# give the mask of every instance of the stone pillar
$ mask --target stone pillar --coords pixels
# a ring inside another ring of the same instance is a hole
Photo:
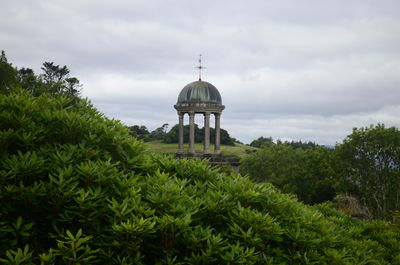
[[[178,113],[179,117],[179,130],[178,147],[178,153],[182,154],[184,152],[183,148],[184,136],[184,113],[182,112],[180,112]]]
[[[205,155],[206,154],[210,153],[209,147],[210,145],[210,112],[205,112],[204,115],[204,147],[203,151]]]
[[[189,153],[195,154],[195,129],[194,125],[195,113],[193,112],[189,112],[189,124],[190,128],[189,135]]]
[[[220,153],[220,115],[222,114],[218,113],[213,114],[215,115],[215,147],[214,152],[216,153]]]

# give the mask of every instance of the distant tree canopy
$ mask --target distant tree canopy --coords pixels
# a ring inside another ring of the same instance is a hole
[[[277,145],[281,145],[290,146],[295,149],[304,149],[302,150],[312,149],[318,146],[318,145],[310,141],[306,142],[298,141],[286,141],[282,142],[282,141],[278,139],[277,141]]]
[[[261,149],[241,160],[240,173],[250,175],[255,181],[265,181],[273,184],[284,192],[296,194],[300,200],[310,204],[319,203],[328,200],[332,200],[336,193],[334,188],[335,178],[335,173],[332,167],[332,163],[333,155],[332,150],[322,147],[309,148],[305,150],[300,148],[296,149],[289,145],[282,145],[274,144],[269,146],[264,145]]]
[[[127,126],[127,127],[130,132],[130,134],[138,139],[142,140],[146,142],[148,141],[163,140],[167,133],[167,129],[169,125],[168,123],[164,123],[163,125],[150,132],[147,128],[146,126],[140,125]]]
[[[317,146],[315,143],[308,141],[310,142],[294,141],[284,141],[284,142],[278,139],[275,144],[272,137],[259,137],[258,139],[254,140],[250,143],[250,146],[256,147],[260,148],[261,147],[271,146],[276,144],[277,145],[281,145],[290,146],[294,148],[295,149],[303,149],[303,150],[316,147]]]
[[[131,135],[145,141],[152,141],[157,140],[162,141],[165,143],[178,143],[179,128],[178,124],[174,125],[167,133],[167,131],[169,124],[165,122],[162,126],[150,132],[145,126],[135,125],[126,127],[129,129]],[[221,144],[226,145],[234,145],[236,139],[230,137],[229,133],[225,130],[221,128],[220,134],[221,140]],[[204,140],[204,128],[199,128],[197,124],[195,124],[195,143],[202,143]],[[188,144],[189,138],[189,124],[184,127],[184,142]],[[210,127],[210,142],[213,143],[215,142],[215,129]]]
[[[52,62],[45,62],[41,68],[44,74],[36,75],[32,69],[26,68],[17,69],[8,62],[3,50],[0,57],[0,92],[4,94],[10,92],[17,87],[19,87],[30,92],[35,96],[38,96],[44,93],[55,95],[60,95],[71,96],[75,98],[79,98],[80,88],[81,86],[79,80],[75,77],[70,77],[70,70],[65,66],[56,65]]]
[[[167,134],[167,130],[169,125],[168,123],[164,123],[162,126],[157,128],[150,133],[149,138],[148,140],[152,141],[153,140],[160,140],[164,139],[164,138]]]
[[[127,126],[127,127],[129,131],[130,135],[136,137],[138,139],[143,139],[149,135],[150,133],[146,127],[147,126],[132,125],[134,126]]]
[[[165,136],[162,140],[166,143],[178,143],[179,127],[178,123],[171,128],[171,129]],[[221,144],[226,145],[234,145],[235,139],[230,137],[229,133],[224,129],[220,128],[220,134]],[[197,124],[195,124],[195,141],[196,143],[200,143],[204,141],[204,126],[203,128],[199,128]],[[184,142],[188,144],[189,138],[189,132],[190,128],[189,125],[185,125],[184,128]],[[210,128],[210,142],[213,143],[215,142],[215,130],[214,128]]]
[[[269,138],[263,137],[259,137],[258,139],[254,140],[250,143],[250,146],[255,147],[259,147],[257,148],[264,146],[270,146],[274,144],[272,137],[267,137]]]

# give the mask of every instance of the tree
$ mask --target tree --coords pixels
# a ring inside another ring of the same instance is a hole
[[[302,150],[312,149],[316,147],[318,145],[310,141],[308,142],[296,141],[287,141],[283,142],[279,140],[277,142],[278,145],[284,145],[293,147],[295,149],[304,149]]]
[[[227,130],[220,128],[220,138],[221,144],[226,145],[231,145],[231,146],[235,145],[235,140],[232,138],[230,136]],[[215,142],[215,130],[214,128],[210,128],[211,142]],[[204,135],[204,127],[202,130]]]
[[[12,86],[13,87],[18,83],[17,76],[17,71],[10,63],[9,64],[4,51],[2,49],[1,53],[0,58],[0,92],[3,93],[8,93]]]
[[[254,140],[250,143],[250,146],[256,147],[269,146],[273,145],[274,144],[273,142],[273,138],[271,137],[259,137],[258,139]]]
[[[44,93],[47,93],[58,96],[60,95],[73,97],[76,101],[79,97],[80,89],[81,88],[80,81],[75,77],[70,77],[70,71],[65,65],[62,67],[51,62],[45,62],[41,68],[44,73],[37,76],[31,68],[23,68],[19,69],[15,68],[8,62],[4,51],[2,51],[0,57],[0,93],[7,93],[19,87],[30,92],[33,96],[38,96]]]
[[[150,133],[147,128],[146,126],[132,125],[134,126],[129,126],[127,127],[130,133],[130,135],[136,137],[138,139],[145,139]]]
[[[295,149],[308,149],[313,148],[317,146],[315,143],[308,141],[310,142],[294,141],[283,141],[279,139],[276,142],[277,145],[281,145],[290,146],[294,148]],[[271,146],[275,144],[272,137],[259,137],[258,139],[254,140],[250,143],[250,146],[257,147],[259,148],[265,146]]]
[[[40,78],[37,77],[32,69],[28,68],[22,68],[18,70],[18,76],[21,87],[30,92],[34,95],[37,96],[44,92],[42,91],[38,91],[41,86],[42,88],[43,83],[41,82]]]
[[[273,184],[284,192],[296,194],[300,200],[310,204],[319,203],[324,201],[333,199],[335,195],[335,191],[334,187],[335,181],[334,177],[335,173],[332,166],[333,162],[333,157],[332,150],[322,147],[318,147],[306,150],[300,149],[295,149],[288,145],[273,145],[269,146],[265,146],[241,160],[240,173],[249,175],[254,180],[261,182],[269,182]]]
[[[179,133],[179,126],[180,125],[176,124],[170,130],[163,138],[163,142],[168,143],[178,143]],[[199,128],[197,124],[194,124],[195,137],[195,141],[196,143],[200,143],[203,141],[204,137],[204,132]],[[188,143],[189,141],[189,133],[190,129],[189,125],[185,125],[183,129],[184,137],[184,143]]]
[[[386,128],[382,123],[374,126],[358,128],[354,128],[352,133],[345,139],[343,143],[336,148],[336,152],[341,161],[342,173],[342,191],[352,193],[360,198],[368,207],[376,217],[387,217],[390,210],[398,210],[400,207],[400,131],[394,127]]]
[[[70,71],[64,64],[63,68],[58,65],[56,65],[52,62],[44,62],[42,67],[40,68],[43,70],[44,74],[42,74],[43,80],[47,83],[60,83],[65,80],[65,78],[69,75]]]
[[[56,65],[52,62],[45,62],[41,68],[44,73],[40,76],[44,83],[47,91],[53,94],[65,94],[76,97],[79,95],[80,83],[78,79],[74,77],[69,77],[70,70],[64,65],[63,67]]]
[[[161,127],[156,128],[155,130],[150,133],[150,136],[152,140],[162,140],[167,133],[167,129],[169,125],[168,123],[164,123]]]
[[[70,77],[65,79],[65,91],[67,94],[74,95],[79,95],[80,91],[80,86],[81,88],[80,81],[75,77]]]

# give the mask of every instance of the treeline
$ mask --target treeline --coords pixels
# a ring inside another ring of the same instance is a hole
[[[160,127],[150,132],[146,126],[133,125],[126,127],[130,130],[130,134],[135,137],[144,141],[150,141],[159,140],[165,143],[178,143],[179,129],[179,125],[177,124],[175,125],[168,131],[169,124],[165,123]],[[235,138],[231,138],[229,134],[225,129],[221,128],[220,131],[220,138],[221,144],[228,145],[233,145],[237,141]],[[195,124],[195,143],[202,143],[204,140],[204,128],[199,128],[197,124]],[[184,125],[184,143],[188,143],[189,139],[189,125]],[[211,143],[215,143],[215,129],[210,127],[210,139]]]
[[[274,145],[281,145],[290,146],[294,148],[295,149],[307,149],[314,148],[318,145],[310,141],[306,142],[298,141],[283,141],[279,139],[276,140],[276,143],[274,142],[272,137],[260,137],[257,139],[252,141],[249,145],[253,147],[258,147],[258,148],[262,147],[266,147]]]
[[[314,204],[333,199],[337,196],[350,195],[360,200],[368,209],[371,216],[378,218],[385,218],[400,217],[399,211],[400,207],[400,131],[394,127],[387,128],[382,124],[363,128],[355,128],[351,134],[340,144],[333,149],[309,143],[274,143],[271,138],[260,138],[251,144],[260,146],[259,150],[249,155],[241,161],[241,173],[251,176],[254,180],[270,182],[285,192],[297,195],[300,200],[310,204]]]
[[[8,62],[4,51],[1,51],[0,60],[0,93],[5,94],[9,93],[16,87],[29,91],[32,95],[37,96],[46,93],[58,96],[63,96],[61,95],[72,97],[77,99],[79,96],[81,86],[79,80],[75,77],[70,77],[70,70],[65,66],[56,65],[54,62],[44,62],[41,69],[44,72],[40,74],[35,74],[33,70],[29,68],[19,68],[13,67],[11,63]]]

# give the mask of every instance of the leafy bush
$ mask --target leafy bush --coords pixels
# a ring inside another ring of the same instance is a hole
[[[328,204],[311,207],[298,202],[290,195],[281,194],[270,184],[259,184],[239,175],[222,173],[210,167],[206,161],[180,160],[148,153],[142,143],[129,136],[128,130],[118,122],[107,119],[85,101],[79,101],[72,104],[70,98],[45,95],[34,97],[22,90],[8,95],[0,95],[0,261],[5,264],[366,264],[400,264],[399,234],[385,222],[361,222],[335,210]]]

